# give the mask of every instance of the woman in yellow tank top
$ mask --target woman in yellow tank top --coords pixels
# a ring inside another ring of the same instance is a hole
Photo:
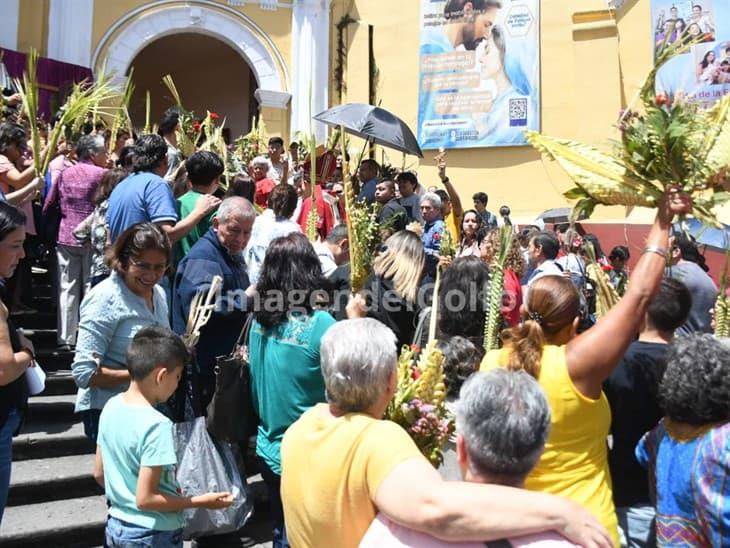
[[[482,364],[481,370],[502,367],[525,370],[536,378],[546,393],[552,411],[552,428],[540,461],[526,481],[527,488],[564,496],[583,505],[595,514],[612,535],[615,545],[619,547],[617,520],[612,499],[611,481],[607,458],[607,438],[611,419],[609,405],[601,387],[636,335],[648,304],[659,286],[664,272],[669,235],[674,215],[688,212],[692,208],[687,196],[674,192],[665,196],[647,240],[647,245],[633,272],[626,294],[614,308],[592,328],[578,336],[579,296],[571,280],[560,276],[546,276],[535,281],[531,286],[523,307],[523,325],[503,333],[504,349],[487,353]]]

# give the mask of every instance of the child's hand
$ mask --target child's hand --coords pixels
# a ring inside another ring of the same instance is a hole
[[[208,493],[195,497],[194,496],[196,506],[211,509],[222,509],[231,505],[233,501],[233,495],[228,492],[218,492],[216,493]]]

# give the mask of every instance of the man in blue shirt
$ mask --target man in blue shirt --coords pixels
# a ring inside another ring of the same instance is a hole
[[[215,387],[215,369],[216,357],[231,352],[245,323],[248,307],[245,292],[250,285],[245,263],[241,254],[249,242],[256,214],[254,207],[247,199],[235,196],[225,199],[221,205],[211,227],[191,248],[178,267],[174,283],[172,307],[172,322],[174,331],[182,336],[185,331],[192,301],[197,293],[208,291],[214,275],[223,279],[215,310],[201,331],[195,354],[200,376],[201,404],[205,408],[212,398]]]
[[[441,199],[437,194],[428,192],[421,199],[421,213],[425,223],[422,239],[426,256],[425,271],[426,277],[435,278],[436,270],[439,260],[441,240],[443,234],[445,230],[445,224],[442,218],[441,209]]]
[[[162,177],[167,172],[167,145],[162,137],[150,134],[141,136],[135,145],[132,174],[117,185],[110,196],[107,217],[111,241],[115,241],[119,235],[134,224],[149,222],[160,225],[173,243],[183,237],[207,215],[218,207],[220,200],[212,195],[201,195],[194,209],[186,218],[179,220],[175,201],[171,187]]]
[[[357,175],[362,186],[357,198],[360,201],[365,200],[368,204],[372,204],[375,200],[375,193],[377,185],[380,168],[379,164],[375,161],[371,159],[364,159],[361,163],[358,169]]]

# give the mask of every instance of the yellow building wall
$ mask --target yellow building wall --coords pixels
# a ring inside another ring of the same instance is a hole
[[[629,0],[626,7],[617,14],[606,10],[606,0],[540,0],[541,108],[542,133],[578,140],[605,148],[617,135],[614,125],[620,110],[632,102],[652,63],[649,0]],[[373,28],[373,49],[377,70],[375,102],[398,115],[415,131],[417,123],[420,31],[419,22],[420,0],[332,0],[331,12],[329,97],[332,105],[340,102],[334,75],[337,64],[337,24],[346,14],[357,21],[344,29],[343,102],[368,102],[370,74],[369,53],[369,27]],[[510,205],[515,219],[528,220],[547,208],[569,205],[562,195],[572,184],[556,163],[546,160],[530,147],[503,147],[448,151],[448,170],[465,206],[470,206],[473,192],[486,191],[490,196],[490,209],[497,211],[502,204]],[[291,9],[262,10],[256,2],[232,8],[247,16],[268,35],[291,73]],[[42,54],[46,52],[49,0],[24,0],[20,3],[19,48],[23,52],[34,46]],[[105,33],[126,14],[149,3],[142,0],[95,0],[92,39],[92,52],[96,49]],[[424,186],[440,186],[436,173],[434,158],[436,151],[426,151],[424,160],[406,157],[405,167],[417,169]],[[288,133],[289,110],[264,109],[262,113],[270,122],[272,132]],[[597,208],[594,220],[621,222],[626,216],[621,208]],[[401,154],[378,148],[375,159],[400,167],[404,161]],[[637,210],[631,214],[630,222],[649,222],[652,212]],[[353,138],[352,146],[357,148],[363,144]],[[230,7],[225,0],[215,0],[222,6]]]
[[[229,9],[233,9],[245,15],[250,19],[267,34],[283,59],[286,66],[290,67],[291,53],[291,10],[282,8],[275,11],[262,10],[258,4],[246,4],[242,6],[229,6],[227,2],[223,0],[215,2]],[[95,51],[104,35],[114,24],[131,11],[151,3],[141,0],[95,0],[92,39],[92,52]],[[283,85],[288,85],[285,74],[281,73]],[[165,4],[157,7],[152,5],[151,9],[165,9]],[[181,0],[180,4],[187,4]]]
[[[639,87],[652,62],[648,1],[637,2],[617,20],[612,12],[607,12],[605,0],[542,0],[540,12],[541,28],[541,109],[542,131],[547,134],[578,140],[598,146],[610,147],[609,139],[616,137],[614,125],[620,110]],[[345,77],[347,89],[345,102],[367,102],[367,83],[369,78],[367,28],[373,24],[375,60],[379,71],[377,97],[383,107],[398,115],[415,131],[417,122],[419,62],[419,0],[399,1],[395,10],[393,0],[335,0],[332,13],[333,27],[346,12],[360,22],[348,28],[349,48]],[[483,190],[490,195],[490,209],[497,211],[501,205],[510,205],[514,218],[530,219],[547,208],[569,205],[562,193],[571,186],[569,179],[556,164],[544,159],[530,147],[501,147],[448,151],[448,172],[458,191],[464,205],[471,207],[471,194]],[[437,151],[429,150],[420,162],[414,157],[407,157],[407,165],[417,169],[421,180],[427,186],[439,186],[434,159]],[[600,219],[624,218],[624,210],[617,208],[599,208],[593,218]],[[386,151],[386,161],[399,167],[402,162],[401,154]],[[378,151],[375,159],[382,160],[382,153]]]
[[[38,51],[40,56],[45,56],[47,51],[49,0],[22,0],[19,4],[18,39],[18,51],[28,52],[32,47]]]

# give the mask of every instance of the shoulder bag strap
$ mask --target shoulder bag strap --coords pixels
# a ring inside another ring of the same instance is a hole
[[[253,318],[253,313],[251,312],[248,316],[240,334],[231,352],[231,357],[237,352],[240,347],[248,341],[248,337],[250,330]]]

